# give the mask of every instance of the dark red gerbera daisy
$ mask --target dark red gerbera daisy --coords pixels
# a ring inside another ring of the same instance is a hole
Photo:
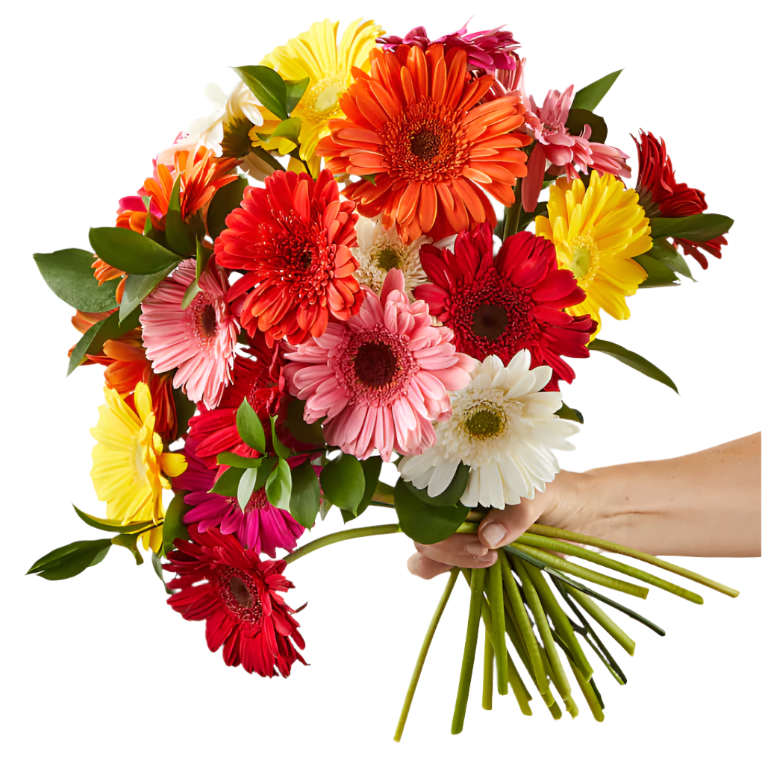
[[[587,345],[597,323],[588,315],[573,318],[562,310],[584,301],[585,292],[577,285],[571,270],[559,269],[553,244],[528,232],[521,232],[506,239],[494,258],[492,229],[487,223],[472,232],[462,232],[456,240],[452,251],[424,244],[420,252],[421,264],[432,283],[414,288],[414,296],[427,302],[431,313],[454,332],[456,349],[481,361],[494,354],[507,364],[520,349],[529,349],[533,367],[546,364],[554,370],[547,390],[558,390],[558,380],[573,382],[575,372],[560,356],[581,358],[590,356]]]
[[[247,187],[240,207],[227,216],[227,228],[216,241],[217,262],[224,267],[247,272],[231,287],[230,300],[247,293],[241,316],[242,326],[253,336],[255,329],[266,334],[269,343],[284,338],[295,344],[323,334],[330,316],[344,321],[358,312],[362,297],[359,285],[353,274],[358,265],[350,250],[356,243],[354,203],[340,198],[338,185],[329,171],[323,170],[315,181],[308,174],[278,171],[265,180],[265,188]]]
[[[168,553],[169,562],[163,565],[165,570],[176,574],[171,586],[179,590],[168,599],[169,605],[187,620],[206,620],[206,642],[213,653],[223,646],[223,659],[228,666],[242,665],[247,672],[269,677],[279,674],[287,678],[295,661],[306,663],[295,647],[304,649],[304,641],[298,629],[300,624],[292,617],[293,611],[280,594],[294,586],[282,574],[286,564],[281,560],[262,561],[254,551],[244,549],[233,535],[223,535],[216,527],[201,534],[196,524],[188,526],[190,541],[176,539],[177,548]]]
[[[638,138],[633,137],[636,143],[638,156],[638,175],[636,189],[639,195],[639,203],[649,218],[670,218],[687,217],[703,213],[707,208],[704,193],[685,184],[676,182],[671,159],[667,154],[666,145],[663,139],[659,140],[650,132],[646,133],[641,131]],[[697,242],[685,239],[675,238],[673,243],[682,248],[683,252],[693,257],[705,270],[708,266],[708,261],[702,250],[717,258],[721,258],[721,247],[728,242],[723,235],[706,242]]]

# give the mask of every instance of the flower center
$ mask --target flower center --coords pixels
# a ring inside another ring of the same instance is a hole
[[[269,502],[266,495],[266,489],[262,488],[252,494],[243,512],[248,513],[265,510],[265,509],[269,508]]]
[[[379,130],[384,142],[381,148],[385,155],[385,164],[391,177],[400,180],[436,183],[459,177],[464,166],[468,159],[470,150],[461,115],[440,102],[426,98],[408,107]]]
[[[586,280],[594,277],[597,270],[597,247],[594,238],[589,234],[585,234],[575,239],[571,244],[571,262],[570,266],[577,280]]]
[[[393,349],[387,343],[371,342],[361,346],[357,351],[354,360],[354,366],[358,379],[369,388],[380,389],[390,384],[393,380],[398,368],[397,357]]]
[[[479,439],[484,440],[492,438],[501,434],[505,426],[505,417],[503,411],[483,406],[470,412],[463,422],[463,426],[470,436]]]
[[[216,332],[217,327],[216,312],[213,305],[209,304],[203,309],[200,315],[199,320],[200,327],[203,333],[208,337],[213,336]]]
[[[391,269],[396,268],[402,269],[403,265],[403,260],[399,251],[391,246],[386,246],[376,254],[375,259],[377,267],[387,272]]]
[[[190,315],[192,332],[199,344],[206,346],[215,340],[218,333],[217,310],[213,298],[207,293],[201,292],[194,299],[187,310]]]
[[[419,368],[408,346],[408,337],[394,334],[381,324],[371,329],[365,329],[351,334],[337,350],[334,363],[338,382],[347,393],[351,404],[359,403],[376,406],[387,406],[406,394],[410,380],[417,372]]]
[[[509,322],[508,312],[504,306],[497,304],[482,304],[473,314],[472,332],[479,337],[483,337],[493,340],[497,339],[503,333]]]
[[[301,101],[300,105],[312,120],[323,121],[339,111],[339,100],[346,86],[339,76],[328,76],[317,82],[310,88]]]
[[[262,607],[256,582],[248,573],[229,567],[223,567],[218,573],[216,584],[222,600],[230,613],[236,616],[239,620],[254,623],[259,623],[262,616]]]

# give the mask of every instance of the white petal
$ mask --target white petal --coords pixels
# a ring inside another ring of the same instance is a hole
[[[428,493],[431,498],[436,497],[446,490],[452,481],[460,461],[456,460],[442,460],[435,468],[428,484]]]

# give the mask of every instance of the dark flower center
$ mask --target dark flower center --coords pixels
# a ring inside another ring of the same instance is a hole
[[[464,421],[464,426],[467,432],[473,437],[480,439],[487,439],[498,435],[502,432],[504,425],[504,420],[500,412],[487,408],[474,410]]]
[[[249,609],[252,605],[252,598],[244,582],[237,577],[233,576],[230,580],[229,585],[230,592],[233,597],[238,602],[240,606]]]
[[[412,136],[410,144],[410,149],[413,154],[420,159],[426,161],[430,161],[438,155],[440,148],[441,141],[439,135],[429,130],[422,130]]]
[[[473,315],[472,331],[475,335],[493,340],[500,337],[509,323],[509,317],[506,309],[503,305],[485,303],[477,308]]]
[[[205,336],[210,337],[215,336],[217,328],[216,313],[214,306],[211,304],[207,304],[202,311],[199,317],[200,328]]]
[[[388,271],[393,268],[402,268],[403,264],[402,259],[398,251],[389,245],[378,252],[376,256],[376,263],[379,268],[385,271]]]
[[[393,381],[398,369],[397,355],[389,345],[381,342],[370,342],[360,346],[356,353],[354,360],[354,367],[357,377],[365,386],[375,389],[380,389],[388,385]]]
[[[229,567],[225,567],[218,571],[217,586],[222,600],[230,613],[242,621],[258,623],[262,616],[262,607],[256,582],[247,572]]]

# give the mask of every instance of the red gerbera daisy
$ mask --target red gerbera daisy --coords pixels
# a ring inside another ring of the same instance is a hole
[[[559,269],[553,244],[528,232],[521,232],[506,239],[494,258],[492,228],[485,223],[474,232],[462,232],[456,240],[452,251],[424,244],[420,253],[421,264],[432,282],[414,289],[415,298],[428,302],[431,313],[453,331],[456,349],[481,361],[490,355],[497,355],[506,365],[521,348],[531,351],[532,366],[549,365],[554,374],[546,388],[557,392],[559,379],[571,384],[575,376],[574,371],[560,356],[581,358],[590,356],[587,345],[597,323],[588,315],[576,317],[567,314],[562,310],[584,301],[585,293],[577,284],[571,270]]]
[[[687,217],[703,213],[707,208],[704,193],[685,184],[676,182],[672,162],[667,153],[666,145],[663,139],[659,141],[651,132],[645,133],[641,131],[638,138],[633,137],[636,143],[638,156],[638,175],[636,187],[639,197],[639,203],[644,209],[647,217],[652,218],[662,217],[667,218]],[[708,266],[708,261],[702,250],[717,258],[721,258],[721,247],[728,242],[723,235],[706,242],[697,242],[690,240],[677,238],[673,240],[675,245],[680,246],[685,253],[691,255],[705,270]]]
[[[352,202],[340,199],[338,185],[329,171],[323,170],[315,181],[308,174],[278,171],[265,180],[265,188],[246,187],[241,206],[227,217],[227,228],[216,241],[217,262],[225,267],[248,272],[232,286],[230,300],[249,292],[242,308],[241,323],[251,336],[257,329],[266,334],[269,343],[284,338],[297,345],[311,336],[318,338],[325,330],[330,316],[344,321],[358,312],[362,298],[359,285],[353,274],[358,265],[350,250],[356,243],[355,223],[358,217]]]
[[[216,527],[201,534],[195,524],[189,526],[190,541],[176,539],[177,548],[168,554],[169,562],[162,566],[177,575],[171,585],[179,590],[168,599],[169,605],[187,620],[205,620],[207,645],[213,653],[223,646],[223,659],[228,666],[242,665],[247,672],[269,677],[279,674],[287,678],[295,661],[306,663],[294,646],[304,649],[304,641],[298,630],[300,624],[292,617],[293,611],[280,596],[294,585],[282,575],[286,565],[282,560],[262,561],[254,551],[245,549],[232,535],[223,535]]]
[[[357,201],[359,213],[369,218],[382,214],[385,228],[395,225],[405,243],[429,232],[434,239],[488,222],[495,226],[495,214],[485,190],[506,206],[513,205],[516,177],[526,176],[526,155],[521,149],[532,141],[528,135],[513,132],[523,124],[525,110],[517,93],[479,104],[494,82],[492,74],[475,78],[468,70],[465,50],[445,50],[441,44],[433,44],[424,52],[417,46],[400,45],[393,54],[376,49],[370,52],[370,74],[354,69],[355,79],[339,102],[347,119],[329,121],[331,135],[321,141],[316,152],[327,159],[327,168],[333,172],[375,177],[350,184],[344,194]]]

